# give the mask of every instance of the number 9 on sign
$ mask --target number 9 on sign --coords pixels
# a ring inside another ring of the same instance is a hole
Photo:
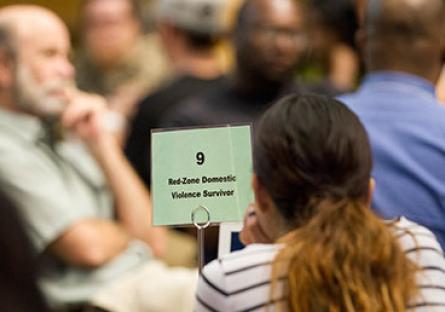
[[[199,151],[196,155],[197,164],[199,165],[203,165],[205,160],[205,156],[204,153],[200,152]]]

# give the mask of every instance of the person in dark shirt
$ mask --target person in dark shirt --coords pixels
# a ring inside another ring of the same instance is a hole
[[[192,98],[166,114],[165,125],[172,126],[187,126],[206,125],[237,122],[252,122],[276,99],[286,94],[294,92],[302,92],[303,88],[294,82],[295,69],[306,47],[305,25],[303,8],[302,4],[289,0],[270,1],[266,0],[247,0],[241,8],[236,22],[233,39],[235,51],[236,65],[232,73],[228,75],[220,88],[209,91],[202,95]]]
[[[158,6],[158,27],[161,38],[177,76],[162,88],[143,99],[139,105],[139,109],[131,123],[129,135],[127,139],[125,150],[126,155],[144,182],[146,186],[150,188],[150,145],[151,140],[150,133],[151,129],[162,126],[161,121],[166,111],[174,109],[184,100],[220,84],[222,70],[214,52],[214,47],[222,35],[223,27],[219,19],[224,4],[223,0],[195,1],[161,0]]]
[[[253,122],[277,99],[289,93],[300,93],[305,90],[294,81],[295,69],[306,47],[305,24],[302,4],[289,0],[247,0],[240,9],[234,29],[233,38],[236,65],[232,72],[226,76],[218,88],[214,88],[184,101],[167,112],[161,124],[166,127],[201,126],[231,123],[248,123]],[[205,262],[214,259],[216,255],[217,239],[217,231],[216,226],[206,230]]]

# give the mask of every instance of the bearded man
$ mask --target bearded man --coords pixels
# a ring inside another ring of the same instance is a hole
[[[0,185],[19,207],[41,265],[40,284],[50,304],[57,309],[77,309],[88,302],[111,311],[187,311],[191,309],[196,273],[188,270],[170,270],[152,257],[162,254],[164,246],[164,230],[151,227],[151,207],[149,194],[126,160],[112,131],[113,123],[103,98],[82,93],[74,87],[74,69],[69,61],[70,43],[66,27],[58,17],[46,9],[30,5],[14,5],[0,9]]]

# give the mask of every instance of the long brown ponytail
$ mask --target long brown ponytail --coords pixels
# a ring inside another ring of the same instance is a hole
[[[372,312],[404,311],[409,302],[417,293],[415,279],[416,267],[404,254],[390,228],[367,207],[370,174],[372,165],[370,149],[366,133],[357,117],[340,102],[320,96],[290,96],[280,101],[267,111],[258,124],[255,140],[255,171],[259,179],[269,192],[280,214],[292,230],[280,241],[285,245],[274,261],[273,270],[272,297],[278,289],[278,280],[284,276],[288,299],[288,308],[292,311]]]
[[[273,273],[276,277],[283,268],[288,272],[287,279],[289,295],[288,305],[291,311],[314,311],[377,312],[405,311],[410,299],[415,297],[417,291],[414,274],[415,266],[408,260],[398,244],[389,228],[361,203],[344,200],[336,203],[325,199],[318,207],[318,213],[304,226],[290,233],[283,240],[285,247],[276,258]]]

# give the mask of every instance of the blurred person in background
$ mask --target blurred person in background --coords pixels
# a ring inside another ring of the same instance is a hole
[[[0,185],[18,208],[25,219],[26,228],[41,265],[39,283],[50,305],[57,309],[76,309],[87,303],[115,312],[142,311],[190,311],[196,277],[196,271],[181,269],[170,269],[154,258],[163,254],[165,247],[165,230],[151,226],[151,206],[149,194],[127,161],[108,121],[109,110],[103,97],[83,93],[74,87],[74,69],[68,58],[70,47],[68,31],[60,18],[46,8],[30,5],[13,5],[0,9],[0,30],[7,33],[0,45]]]
[[[355,9],[358,27],[362,27],[365,21],[366,11],[368,3],[368,0],[355,0]]]
[[[436,98],[435,87],[442,69],[445,52],[445,3],[440,0],[370,0],[359,3],[362,10],[363,22],[358,36],[368,73],[364,78],[357,92],[340,97],[361,119],[369,133],[375,164],[372,175],[377,181],[372,206],[384,218],[392,218],[402,215],[430,229],[437,237],[443,248],[445,247],[445,208],[444,204],[445,192],[445,145],[443,140],[445,133],[445,109]]]
[[[308,35],[311,39],[309,43],[307,57],[303,63],[302,67],[299,71],[302,79],[309,84],[310,90],[315,93],[320,93],[332,95],[348,92],[354,90],[359,78],[361,65],[358,51],[355,45],[355,34],[357,30],[357,20],[353,0],[312,0],[308,2],[308,18],[310,26],[308,28]]]
[[[229,254],[205,266],[199,281],[195,311],[289,311],[308,312],[317,311],[368,312],[445,311],[445,259],[439,244],[430,231],[404,218],[383,221],[369,208],[374,184],[371,177],[372,157],[366,131],[356,115],[340,102],[329,98],[315,95],[297,96],[292,95],[281,99],[265,113],[257,124],[254,142],[254,165],[252,183],[256,202],[248,209],[241,238],[248,245],[244,250]]]
[[[156,11],[156,26],[165,49],[166,50],[174,72],[172,79],[157,91],[144,98],[138,105],[138,110],[130,125],[130,131],[126,143],[125,152],[128,158],[148,188],[150,188],[151,168],[150,162],[151,158],[151,130],[162,126],[161,121],[166,111],[173,110],[187,99],[220,86],[222,81],[222,66],[215,49],[225,32],[223,17],[227,3],[222,0],[158,0]],[[196,240],[188,235],[181,228],[181,232],[175,231],[169,231],[169,238],[176,240],[175,244],[170,244],[173,248],[166,248],[168,264],[180,264],[189,266],[196,262]]]
[[[208,125],[232,122],[252,122],[270,105],[272,101],[285,94],[302,91],[304,89],[293,80],[296,67],[306,47],[307,41],[305,25],[305,12],[303,4],[299,1],[287,0],[246,0],[240,10],[233,34],[233,41],[235,52],[235,64],[232,72],[228,74],[220,87],[184,102],[174,111],[169,111],[165,119],[166,124],[176,126]]]
[[[138,111],[130,125],[130,133],[128,137],[125,150],[128,158],[145,183],[149,188],[151,175],[150,164],[151,130],[162,126],[161,122],[167,110],[176,110],[181,103],[190,98],[198,95],[211,89],[220,87],[222,80],[222,69],[214,48],[224,34],[223,15],[225,7],[225,1],[221,0],[158,0],[156,20],[159,33],[172,65],[174,72],[174,78],[159,90],[143,99],[138,106]]]
[[[235,64],[231,72],[225,75],[224,79],[218,86],[182,102],[166,112],[160,125],[177,127],[184,126],[197,126],[244,122],[254,122],[267,108],[275,100],[283,95],[296,92],[300,92],[304,89],[294,81],[294,72],[306,45],[304,13],[304,6],[300,1],[286,0],[247,0],[241,7],[236,20],[232,37],[235,53]],[[212,227],[206,231],[206,248],[205,257],[207,261],[215,258],[217,249],[217,227]]]
[[[75,55],[76,78],[79,88],[84,91],[97,93],[107,97],[112,108],[126,117],[130,117],[134,112],[137,102],[145,95],[157,89],[169,76],[169,64],[157,34],[153,32],[147,34],[143,33],[142,7],[138,0],[84,0],[81,7],[80,26],[81,47]]]

